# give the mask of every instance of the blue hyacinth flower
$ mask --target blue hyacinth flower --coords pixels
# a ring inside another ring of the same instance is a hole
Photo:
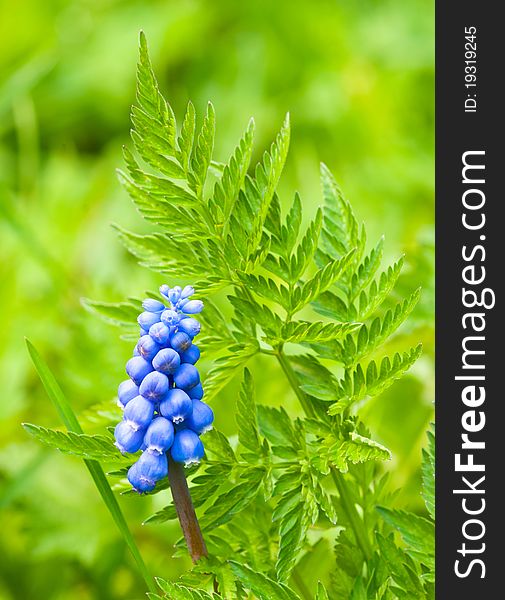
[[[186,314],[195,314],[200,313],[203,309],[204,306],[202,301],[198,300],[189,300],[189,301],[184,304],[185,305],[180,306],[181,310]]]
[[[153,419],[154,413],[154,404],[142,396],[140,395],[129,401],[124,410],[124,421],[134,430],[142,430],[146,429]]]
[[[187,363],[183,363],[175,372],[173,376],[176,387],[181,389],[187,391],[195,386],[200,383],[200,377],[199,373],[197,369],[194,365]]]
[[[116,427],[114,432],[115,442],[115,446],[123,453],[135,453],[140,449],[143,443],[144,435],[144,431],[133,429],[127,422],[123,420]]]
[[[140,326],[145,330],[149,330],[152,325],[159,322],[161,317],[160,313],[156,313],[145,311],[138,316],[137,321]]]
[[[149,335],[146,335],[139,338],[136,348],[140,356],[141,356],[147,361],[151,361],[160,349],[160,345]]]
[[[145,376],[149,373],[154,370],[151,363],[147,361],[140,356],[130,358],[126,364],[126,372],[136,385],[140,385]]]
[[[171,450],[171,455],[174,461],[183,463],[187,466],[193,463],[198,463],[204,454],[204,447],[198,435],[190,429],[183,429],[175,433],[174,441]]]
[[[118,402],[119,406],[124,407],[128,402],[139,394],[139,388],[131,379],[127,379],[119,384],[118,389]]]
[[[168,327],[175,327],[179,322],[182,316],[174,310],[168,309],[161,312],[161,321]]]
[[[140,385],[139,388],[140,395],[152,402],[158,402],[165,396],[169,388],[169,381],[166,375],[157,371],[153,371],[146,376]]]
[[[160,404],[160,411],[161,415],[171,420],[175,423],[180,423],[190,416],[192,409],[192,402],[189,396],[181,389],[174,389],[169,390],[165,397]]]
[[[195,292],[194,288],[192,286],[188,285],[189,286],[185,286],[181,293],[181,299],[185,299],[188,298],[194,294]]]
[[[204,391],[202,386],[201,383],[199,383],[188,391],[188,395],[189,394],[191,399],[195,399],[200,400],[202,399],[204,395]]]
[[[155,299],[147,299],[142,302],[142,306],[144,309],[144,311],[156,313],[161,313],[166,308],[164,304],[160,301]]]
[[[167,476],[168,472],[168,461],[165,454],[158,455],[148,452],[144,452],[136,463],[130,467],[127,477],[134,489],[140,493],[151,492],[155,487],[157,482]]]
[[[200,356],[200,352],[199,347],[193,344],[185,351],[180,353],[180,359],[182,363],[194,364],[199,360]]]
[[[174,427],[172,421],[160,416],[154,419],[146,430],[144,438],[144,449],[149,452],[160,454],[167,452],[173,444],[174,436]]]
[[[170,348],[166,348],[159,351],[153,359],[152,364],[155,370],[167,375],[172,374],[177,370],[181,363],[181,359],[178,353],[174,349]]]
[[[152,325],[149,330],[149,335],[161,346],[165,346],[168,344],[171,332],[171,329],[161,322],[159,322]]]
[[[214,420],[214,415],[212,409],[206,404],[199,400],[192,400],[192,413],[184,422],[187,428],[192,430],[199,435],[200,435],[212,429],[212,424]]]
[[[170,346],[179,353],[184,352],[189,349],[192,343],[191,337],[185,333],[181,331],[177,331],[171,335],[170,340]]]
[[[200,323],[192,317],[185,317],[179,321],[178,326],[178,330],[184,332],[192,338],[199,334],[201,327]]]

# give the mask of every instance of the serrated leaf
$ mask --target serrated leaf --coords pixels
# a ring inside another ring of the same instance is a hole
[[[156,582],[163,593],[163,598],[170,600],[213,600],[219,598],[215,594],[211,594],[204,590],[190,588],[177,583],[172,583],[160,578],[156,578]]]
[[[128,326],[132,327],[137,325],[137,318],[142,309],[141,302],[133,299],[131,299],[125,302],[115,303],[101,302],[85,298],[81,298],[81,303],[86,309],[102,318],[104,320],[114,325],[123,327]]]
[[[326,249],[329,255],[334,258],[339,258],[353,249],[356,249],[355,261],[360,259],[363,244],[360,239],[358,224],[350,205],[345,199],[340,189],[333,176],[326,166],[327,165],[321,164],[321,183],[325,205],[324,212],[324,239]]]
[[[319,296],[330,288],[338,279],[347,268],[353,258],[355,251],[351,251],[339,259],[331,261],[317,271],[315,275],[300,287],[294,289],[292,294],[290,310],[291,314],[298,312],[306,305],[316,300]]]
[[[389,339],[409,316],[419,300],[420,294],[419,288],[410,297],[399,303],[392,309],[388,310],[382,317],[375,318],[370,325],[363,325],[359,331],[355,341],[351,339],[342,344],[342,348],[340,354],[346,366],[352,366],[373,352]]]
[[[251,291],[265,299],[273,301],[287,309],[289,308],[291,301],[289,289],[284,284],[279,284],[270,278],[259,275],[241,274],[240,278],[250,291]]]
[[[194,141],[196,122],[196,118],[195,109],[193,103],[189,100],[183,121],[180,134],[178,141],[179,150],[176,151],[176,155],[180,164],[184,170],[186,174],[189,172],[189,163],[192,151]]]
[[[392,456],[390,450],[378,443],[355,432],[351,432],[348,438],[344,439],[336,439],[331,436],[325,439],[320,452],[318,458],[321,463],[321,469],[324,473],[326,463],[328,462],[344,473],[348,471],[349,467],[349,463],[356,464],[372,460],[390,460]]]
[[[212,103],[208,102],[207,111],[193,151],[191,159],[191,168],[188,174],[188,184],[198,197],[201,198],[203,189],[207,176],[207,172],[211,162],[214,145],[215,125],[215,112]]]
[[[278,409],[268,406],[258,405],[257,409],[259,428],[260,432],[264,436],[274,445],[290,447],[297,444],[295,434],[290,417],[282,407]]]
[[[400,259],[381,274],[378,281],[373,281],[367,290],[361,292],[357,301],[357,320],[366,320],[383,302],[387,297],[395,285],[403,266],[404,260],[402,256]]]
[[[291,284],[297,283],[311,263],[312,259],[317,248],[320,233],[322,225],[323,218],[321,209],[318,209],[315,217],[308,227],[303,237],[289,260],[287,267],[287,276],[286,280]],[[268,268],[268,264],[264,265]]]
[[[263,574],[257,572],[244,565],[231,560],[230,564],[233,571],[244,587],[250,590],[257,595],[259,600],[301,600],[299,596],[292,590],[285,585],[272,580]]]
[[[353,302],[360,292],[368,286],[380,266],[383,253],[383,246],[384,238],[382,237],[378,243],[359,265],[351,278],[348,294],[348,298],[349,302]]]
[[[206,452],[212,454],[210,455],[221,463],[230,464],[236,462],[236,456],[227,438],[221,432],[214,428],[205,434],[205,442]]]
[[[217,223],[223,227],[223,235],[227,235],[227,229],[229,226],[229,219],[234,205],[238,200],[240,190],[243,188],[251,158],[254,134],[254,121],[251,119],[245,132],[228,163],[223,166],[221,176],[214,189],[214,194],[210,201],[210,209],[216,217]]]
[[[251,255],[256,250],[260,243],[262,237],[264,224],[268,213],[271,202],[282,172],[289,148],[290,132],[289,115],[287,115],[279,133],[275,141],[271,146],[270,151],[264,153],[262,162],[257,165],[255,172],[255,186],[257,190],[258,198],[258,202],[257,209],[253,218],[252,229],[248,245],[248,255]]]
[[[87,435],[83,433],[77,433],[70,431],[66,433],[58,430],[54,430],[28,423],[23,424],[24,429],[38,441],[55,448],[66,454],[71,454],[91,460],[99,460],[119,462],[124,462],[129,460],[122,455],[114,446],[111,439],[101,435]]]
[[[403,600],[424,600],[425,596],[423,588],[422,580],[408,564],[409,557],[400,549],[396,547],[391,537],[386,538],[377,532],[376,536],[379,547],[380,553],[388,567],[391,574],[397,586],[392,587],[393,591]]]
[[[315,311],[320,314],[339,322],[343,322],[355,320],[357,316],[357,313],[353,306],[348,306],[344,300],[330,290],[322,294],[314,301],[312,305]]]
[[[313,322],[301,321],[292,321],[283,326],[279,341],[294,343],[314,343],[327,341],[341,338],[357,329],[361,325],[356,323],[326,323],[317,321]]]
[[[261,469],[250,469],[242,473],[242,477],[243,481],[218,496],[212,506],[207,509],[200,522],[201,526],[203,530],[209,530],[225,523],[232,519],[234,515],[243,510],[253,502],[260,490],[260,486],[264,473]]]
[[[247,367],[244,371],[244,377],[237,403],[236,420],[238,428],[239,443],[245,448],[258,455],[261,455],[261,442],[259,437],[254,388],[252,377]]]
[[[433,423],[427,434],[428,438],[428,445],[423,451],[422,474],[422,493],[428,513],[429,513],[433,520],[435,520],[435,431]]]
[[[399,531],[408,547],[408,552],[415,558],[427,566],[430,570],[434,570],[435,536],[434,523],[424,518],[413,513],[401,510],[394,510],[384,507],[377,507],[377,511],[379,512],[386,522]]]
[[[365,371],[359,363],[355,369],[347,371],[344,378],[340,382],[339,396],[342,400],[330,406],[328,413],[334,415],[341,413],[344,408],[367,397],[372,397],[381,393],[391,385],[408,370],[421,354],[422,347],[421,344],[402,354],[396,353],[391,360],[388,356],[383,358],[378,369],[375,361],[370,361]]]
[[[137,67],[137,101],[140,108],[150,119],[150,123],[140,130],[143,131],[151,131],[157,135],[166,142],[166,152],[170,152],[175,147],[175,132],[176,128],[173,113],[159,90],[157,81],[149,57],[146,38],[143,32],[140,33],[139,60]]]
[[[258,345],[248,344],[241,344],[237,343],[229,346],[226,355],[222,356],[215,361],[213,366],[208,373],[204,384],[206,396],[206,400],[212,399],[222,389],[229,383],[236,374],[238,370],[244,367],[251,357],[258,353],[259,349]]]
[[[289,512],[282,517],[279,530],[280,538],[276,566],[276,571],[277,579],[284,584],[288,579],[297,561],[304,542],[308,526],[307,520],[305,516],[304,505],[303,501],[300,497],[299,503],[292,508]]]

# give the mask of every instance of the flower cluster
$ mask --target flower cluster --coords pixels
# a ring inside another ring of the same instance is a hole
[[[118,390],[118,403],[124,410],[123,419],[115,428],[116,445],[122,453],[134,453],[142,449],[141,457],[129,468],[128,478],[134,489],[141,493],[153,490],[157,482],[168,475],[168,451],[174,461],[189,464],[199,461],[203,456],[204,448],[199,436],[212,427],[213,413],[210,407],[201,401],[204,394],[196,364],[200,356],[200,350],[192,341],[200,331],[200,324],[192,315],[202,311],[203,303],[198,300],[190,300],[195,291],[191,286],[170,288],[163,284],[159,290],[166,303],[153,299],[146,299],[142,304],[144,311],[139,315],[140,337],[135,347],[132,358],[125,364],[129,378],[120,384]]]

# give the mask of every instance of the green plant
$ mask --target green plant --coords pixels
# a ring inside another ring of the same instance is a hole
[[[276,192],[288,151],[290,133],[288,117],[271,147],[251,172],[254,125],[251,121],[228,163],[222,164],[213,160],[215,114],[210,103],[197,134],[195,109],[190,102],[179,130],[172,109],[160,93],[148,55],[145,37],[141,33],[137,85],[137,103],[132,110],[132,137],[137,157],[125,147],[126,171],[118,175],[143,217],[157,226],[154,232],[142,236],[117,228],[120,239],[141,264],[163,274],[170,282],[190,280],[205,299],[201,353],[213,364],[204,381],[206,400],[211,402],[227,384],[238,377],[242,382],[235,413],[239,439],[232,442],[217,430],[205,434],[206,460],[188,471],[189,485],[209,554],[176,584],[158,579],[160,591],[151,597],[184,598],[247,598],[274,599],[317,598],[381,599],[433,597],[430,537],[421,550],[414,530],[421,522],[377,505],[390,504],[386,475],[380,476],[378,462],[391,459],[389,450],[373,439],[359,416],[360,403],[383,392],[408,370],[421,353],[420,345],[390,356],[382,355],[384,346],[410,314],[419,297],[418,289],[405,299],[395,300],[393,291],[404,259],[381,271],[383,239],[368,251],[366,234],[327,167],[320,168],[324,204],[302,232],[302,202],[297,194],[285,216]],[[259,353],[276,360],[304,411],[304,417],[292,419],[284,409],[256,402],[253,377],[246,364]],[[40,440],[88,460],[114,461],[119,467],[113,474],[123,479],[130,462],[115,451],[108,437],[53,431],[30,425],[26,428]],[[141,302],[133,298],[119,304],[85,301],[88,308],[120,326],[126,338],[134,338]],[[159,524],[178,517],[174,504],[169,504],[146,521]],[[320,583],[303,566],[310,553],[321,557]],[[228,318],[209,296],[226,289]],[[411,548],[406,552],[395,542],[390,526],[398,528]],[[166,478],[151,493],[160,493],[169,486]],[[422,519],[423,533],[432,532],[428,520]]]

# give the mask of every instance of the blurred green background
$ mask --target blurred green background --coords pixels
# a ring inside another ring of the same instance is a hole
[[[62,0],[6,2],[0,0],[0,301],[3,318],[0,333],[0,532],[0,599],[34,599],[141,598],[144,589],[129,556],[81,461],[41,448],[20,428],[23,421],[60,426],[28,359],[23,337],[29,337],[48,361],[89,432],[103,431],[103,422],[85,411],[94,404],[112,399],[132,348],[117,333],[81,308],[80,297],[117,301],[163,283],[159,276],[137,266],[116,239],[111,222],[139,231],[146,228],[117,182],[114,169],[121,165],[121,145],[128,142],[129,107],[133,100],[138,30],[145,29],[162,89],[179,115],[189,97],[200,111],[211,98],[218,114],[216,159],[225,161],[252,114],[257,122],[256,155],[269,144],[289,109],[293,126],[292,147],[281,190],[286,201],[299,189],[309,216],[319,203],[318,162],[328,163],[367,229],[372,242],[385,232],[388,262],[405,251],[408,265],[397,289],[400,294],[423,285],[423,298],[412,319],[391,346],[423,340],[426,352],[408,376],[361,411],[377,438],[393,450],[392,486],[402,488],[398,504],[420,511],[420,451],[433,410],[433,5],[426,0],[289,1],[181,0],[168,1]],[[172,579],[189,566],[187,558],[171,558],[177,525],[140,526],[143,519],[165,503],[162,493],[153,499],[126,497],[120,500],[152,572]],[[293,414],[298,409],[276,365],[262,359],[258,400],[283,402]],[[217,427],[232,435],[235,389],[231,386],[216,402]]]

